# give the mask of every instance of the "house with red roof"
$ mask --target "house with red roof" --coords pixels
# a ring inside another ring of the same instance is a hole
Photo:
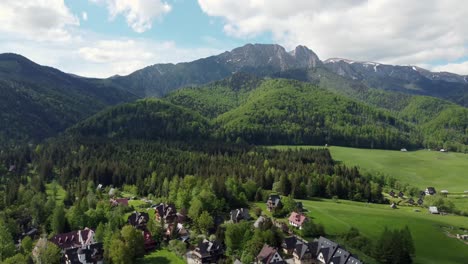
[[[255,263],[260,264],[284,264],[286,263],[280,255],[277,249],[269,246],[270,245],[265,244],[259,254],[257,255]]]
[[[308,221],[308,219],[304,214],[295,212],[292,212],[288,219],[288,221],[290,225],[300,229],[302,229],[303,224]]]

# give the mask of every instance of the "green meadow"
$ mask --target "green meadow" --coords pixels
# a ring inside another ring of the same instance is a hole
[[[145,255],[145,257],[137,262],[139,264],[184,264],[185,262],[180,258],[173,253],[165,249],[161,249],[163,250],[158,250],[151,253],[152,254]]]
[[[412,234],[416,250],[415,263],[431,263],[438,264],[443,263],[452,264],[467,263],[468,257],[468,245],[458,240],[447,235],[445,231],[450,230],[454,233],[461,232],[460,228],[468,229],[468,218],[459,216],[445,215],[432,215],[428,213],[427,209],[416,207],[399,207],[399,209],[392,209],[389,205],[371,204],[339,200],[338,202],[324,199],[315,201],[305,200],[302,201],[309,217],[315,222],[324,225],[326,233],[332,237],[346,232],[352,227],[358,228],[362,234],[373,240],[378,238],[385,227],[391,228],[401,228],[408,225]],[[265,209],[264,203],[256,203],[260,208]],[[415,212],[415,208],[419,208],[420,212]]]
[[[468,245],[447,235],[447,231],[453,234],[463,232],[460,228],[468,229],[468,217],[449,215],[432,215],[424,208],[417,208],[421,212],[415,212],[416,207],[402,206],[397,209],[392,209],[387,205],[369,204],[346,201],[334,202],[330,200],[322,200],[320,201],[303,201],[305,208],[309,210],[309,216],[316,222],[324,225],[327,234],[334,235],[344,234],[352,226],[356,227],[365,235],[373,239],[378,238],[385,226],[392,228],[400,228],[408,225],[412,233],[416,249],[415,263],[468,263]],[[448,197],[458,209],[468,211],[468,193],[463,192],[468,189],[468,154],[458,153],[423,150],[403,152],[399,151],[362,149],[331,146],[329,148],[334,160],[341,162],[349,166],[357,166],[363,172],[374,174],[381,174],[393,177],[402,183],[417,187],[422,190],[429,186],[434,186],[437,191],[448,190],[450,194]],[[320,148],[317,146],[273,146],[277,149],[304,148]]]
[[[364,149],[331,146],[329,149],[334,160],[338,161],[351,166],[358,166],[362,171],[371,173],[376,172],[391,176],[402,182],[423,189],[429,186],[433,186],[438,190],[447,190],[452,193],[463,193],[466,189],[468,192],[468,154],[458,153],[452,152],[444,153],[437,151],[422,150],[405,152],[388,150]],[[280,149],[297,148],[319,148],[316,146],[275,146],[274,148]]]

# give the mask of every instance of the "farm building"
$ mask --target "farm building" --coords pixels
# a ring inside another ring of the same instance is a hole
[[[432,214],[439,214],[438,208],[434,206],[430,206],[429,208],[429,212]]]

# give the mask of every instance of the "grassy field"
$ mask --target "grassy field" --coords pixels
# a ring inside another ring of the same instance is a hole
[[[387,205],[370,204],[346,201],[341,200],[337,203],[331,200],[321,200],[319,201],[302,201],[309,215],[314,222],[323,224],[325,228],[326,233],[332,235],[337,235],[345,233],[351,227],[356,227],[366,236],[372,239],[378,238],[385,226],[392,228],[400,228],[408,225],[412,234],[416,249],[416,254],[415,263],[445,263],[450,264],[467,263],[468,257],[468,246],[462,242],[453,238],[448,237],[444,231],[453,227],[455,232],[463,232],[458,228],[463,228],[468,229],[468,217],[452,216],[432,215],[428,213],[426,209],[420,208],[421,212],[415,212],[413,207],[401,207],[398,209],[392,209]],[[256,204],[263,209],[265,209],[265,204],[261,203]]]
[[[429,186],[433,186],[438,190],[447,190],[450,192],[462,193],[468,189],[468,154],[450,152],[446,153],[424,150],[403,152],[399,151],[381,150],[361,149],[331,146],[330,149],[333,159],[344,163],[347,165],[358,166],[362,171],[371,172],[379,172],[391,176],[404,183],[423,189]],[[282,146],[275,146],[276,149],[298,148],[299,147]],[[298,146],[301,148],[310,148],[313,146]]]
[[[65,191],[58,183],[54,182],[44,185],[46,186],[46,193],[48,197],[52,197],[54,195],[54,191],[56,195],[56,201],[59,202],[63,202],[63,201],[65,197]]]
[[[146,255],[145,257],[137,262],[139,264],[184,264],[185,262],[173,253],[167,250],[163,249],[164,250],[159,250],[155,251],[150,254]]]

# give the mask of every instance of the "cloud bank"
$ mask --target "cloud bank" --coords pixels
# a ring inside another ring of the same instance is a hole
[[[339,57],[360,60],[368,60],[394,64],[433,65],[441,61],[454,61],[468,55],[468,5],[462,0],[439,1],[435,0],[419,1],[395,0],[352,0],[348,1],[304,0],[289,1],[275,0],[197,0],[201,8],[208,16],[221,17],[225,20],[224,30],[227,35],[246,39],[269,32],[275,41],[289,48],[300,44],[305,45],[317,52],[322,58]],[[459,72],[460,67],[451,67]]]

